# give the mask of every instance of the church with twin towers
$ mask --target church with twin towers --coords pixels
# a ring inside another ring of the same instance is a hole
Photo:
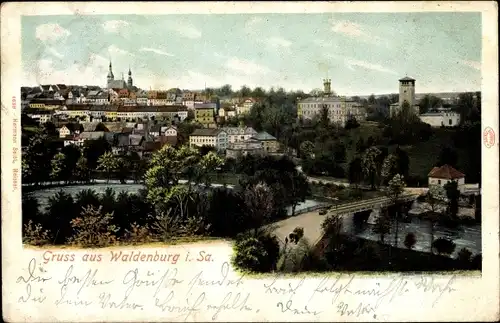
[[[122,74],[122,78],[120,79],[115,79],[112,69],[112,62],[110,61],[109,65],[109,69],[107,77],[107,88],[110,89],[127,89],[131,90],[134,88],[133,84],[132,73],[130,67],[129,68],[127,81],[124,80],[123,73]]]

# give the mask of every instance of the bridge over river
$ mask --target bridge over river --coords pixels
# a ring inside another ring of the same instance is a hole
[[[354,213],[370,210],[377,210],[392,204],[392,199],[386,196],[339,204],[333,205],[329,207],[326,215],[321,215],[316,211],[302,214],[274,223],[276,236],[283,242],[290,232],[291,233],[296,227],[300,227],[304,228],[304,235],[308,240],[310,242],[316,244],[322,237],[321,224],[328,215],[335,214],[342,216],[346,224]],[[402,202],[407,202],[415,200],[419,194],[409,192],[405,192],[398,200]]]

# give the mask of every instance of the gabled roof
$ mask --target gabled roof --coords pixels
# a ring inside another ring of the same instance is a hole
[[[258,133],[250,138],[256,139],[262,141],[273,141],[277,140],[275,137],[264,131],[259,133]]]
[[[222,129],[210,128],[204,128],[200,129],[195,129],[191,135],[192,136],[217,136],[220,132],[224,132],[223,131]]]
[[[465,174],[464,174],[452,167],[446,164],[440,167],[435,167],[432,169],[428,175],[428,177],[446,179],[451,180],[463,178],[465,177]]]

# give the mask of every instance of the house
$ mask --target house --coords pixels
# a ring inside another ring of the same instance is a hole
[[[59,136],[60,138],[64,138],[70,135],[71,135],[72,131],[65,125],[63,126],[59,129]]]
[[[36,111],[28,113],[27,112],[28,117],[29,117],[35,120],[40,124],[43,124],[48,122],[52,120],[53,115],[53,111],[49,111],[39,110],[41,111]]]
[[[224,106],[219,109],[219,114],[218,114],[220,117],[227,118],[235,117],[236,115],[236,109],[231,106]]]
[[[225,127],[221,128],[228,134],[228,143],[234,143],[240,141],[244,141],[249,139],[253,136],[258,134],[257,130],[256,132],[252,127]]]
[[[239,157],[249,155],[247,154],[255,155],[259,156],[264,154],[264,150],[262,142],[256,139],[247,139],[247,140],[235,142],[233,143],[229,143],[228,147],[226,150],[226,158],[233,158],[235,159]]]
[[[435,185],[439,185],[443,186],[452,181],[456,181],[460,190],[462,190],[465,184],[465,175],[451,166],[446,164],[440,167],[434,167],[428,175],[428,186]]]
[[[227,147],[228,142],[228,138],[227,134],[224,130],[220,129],[202,128],[204,129],[197,129],[191,134],[189,138],[189,142],[191,147],[196,146],[200,147],[203,146],[210,146],[215,148],[219,151],[225,151]]]
[[[207,128],[214,128],[216,127],[215,116],[216,104],[214,103],[210,103],[206,104],[195,104],[194,109],[195,107],[195,120],[202,125]]]
[[[177,127],[175,126],[163,126],[161,129],[162,136],[163,135],[167,137],[177,137],[178,132],[177,131]]]
[[[277,153],[280,149],[280,145],[276,138],[264,131],[260,132],[250,138],[257,140],[261,142],[264,150],[267,153]]]
[[[425,113],[420,115],[420,119],[421,121],[430,125],[433,127],[452,127],[460,125],[460,114],[454,111],[441,109],[440,111],[433,111]]]

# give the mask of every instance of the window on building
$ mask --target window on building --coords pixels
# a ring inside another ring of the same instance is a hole
[[[440,185],[441,184],[441,180],[438,180],[438,184]]]
[[[449,119],[449,125],[452,125],[452,119]]]

